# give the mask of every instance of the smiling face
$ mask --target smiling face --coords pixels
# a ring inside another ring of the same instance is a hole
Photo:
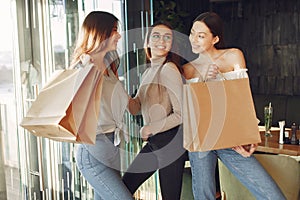
[[[172,43],[173,37],[172,30],[167,27],[168,26],[160,25],[156,25],[152,30],[149,39],[148,47],[150,48],[152,58],[166,57],[168,53],[171,49],[172,47]]]
[[[94,51],[90,53],[92,55],[96,57],[96,56],[102,54],[100,55],[105,55],[107,53],[111,51],[117,50],[117,46],[118,42],[121,37],[120,33],[118,32],[118,28],[117,21],[111,31],[110,36],[105,40],[100,43],[99,42],[98,48]]]
[[[120,33],[118,31],[118,27],[117,23],[116,23],[112,30],[110,37],[107,40],[106,47],[107,47],[106,51],[110,51],[118,49],[117,48],[117,44],[119,40],[121,37]]]
[[[214,45],[215,44],[219,41],[219,37],[217,36],[214,37],[210,30],[206,25],[206,24],[200,21],[196,21],[193,25],[191,30],[189,38],[192,48],[193,53],[199,54],[200,53],[204,53],[202,52],[208,51],[212,48],[215,48]]]

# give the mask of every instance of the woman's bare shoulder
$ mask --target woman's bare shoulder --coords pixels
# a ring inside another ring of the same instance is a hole
[[[228,48],[224,54],[224,56],[228,58],[229,56],[229,58],[232,57],[244,57],[242,50],[241,50],[237,48],[229,48],[229,50]]]
[[[244,55],[242,51],[240,49],[236,48],[232,48],[228,49],[226,53],[224,55],[224,59],[228,65],[233,67],[237,65],[241,67],[239,68],[245,68],[246,66]]]

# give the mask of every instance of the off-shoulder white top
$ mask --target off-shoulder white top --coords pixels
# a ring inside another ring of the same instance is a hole
[[[226,72],[227,73],[218,74],[215,79],[209,79],[209,81],[217,81],[226,79],[227,80],[237,79],[244,78],[248,78],[247,70],[249,69],[235,69],[234,71]],[[187,83],[197,82],[202,81],[201,79],[197,77],[198,78],[194,78],[186,80]]]

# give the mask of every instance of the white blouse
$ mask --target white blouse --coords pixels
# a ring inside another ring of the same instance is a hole
[[[100,107],[98,117],[98,121],[97,125],[96,134],[102,134],[114,132],[114,145],[117,146],[121,140],[120,133],[123,132],[125,141],[128,141],[128,135],[127,128],[123,121],[124,114],[128,104],[128,94],[124,89],[122,84],[115,75],[109,67],[108,69],[108,75],[104,75],[103,77],[101,98],[100,101]],[[80,59],[83,64],[90,61],[90,56],[86,54],[83,54]]]
[[[128,134],[126,128],[126,126],[123,121],[124,114],[128,104],[128,94],[124,89],[122,84],[110,69],[109,71],[108,69],[109,75],[104,75],[103,80],[101,97],[99,115],[97,128],[96,133],[99,134],[114,132],[115,136],[114,145],[118,145],[121,141],[120,134],[121,130],[123,132],[125,140],[128,141]]]
[[[217,74],[217,75],[215,79],[209,79],[209,81],[217,81],[226,79],[227,80],[237,79],[244,78],[248,78],[248,74],[247,73],[248,69],[235,69],[234,71],[226,72],[227,73]],[[186,80],[187,84],[188,83],[198,82],[202,80],[201,79],[197,77],[198,78],[194,78]]]

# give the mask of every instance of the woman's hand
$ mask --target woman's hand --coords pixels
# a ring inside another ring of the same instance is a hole
[[[244,157],[249,157],[253,154],[256,149],[258,145],[259,144],[249,144],[251,145],[238,146],[231,148],[235,151]]]
[[[138,97],[133,98],[129,96],[128,97],[128,108],[129,112],[133,115],[137,115],[141,109],[141,105]]]
[[[140,131],[140,135],[143,140],[143,141],[147,141],[149,137],[153,135],[151,131],[149,126],[145,125],[147,126],[143,126]]]
[[[217,65],[216,64],[212,64],[208,66],[207,73],[204,77],[206,77],[206,80],[211,79],[215,79],[218,73],[219,73],[219,69]]]

